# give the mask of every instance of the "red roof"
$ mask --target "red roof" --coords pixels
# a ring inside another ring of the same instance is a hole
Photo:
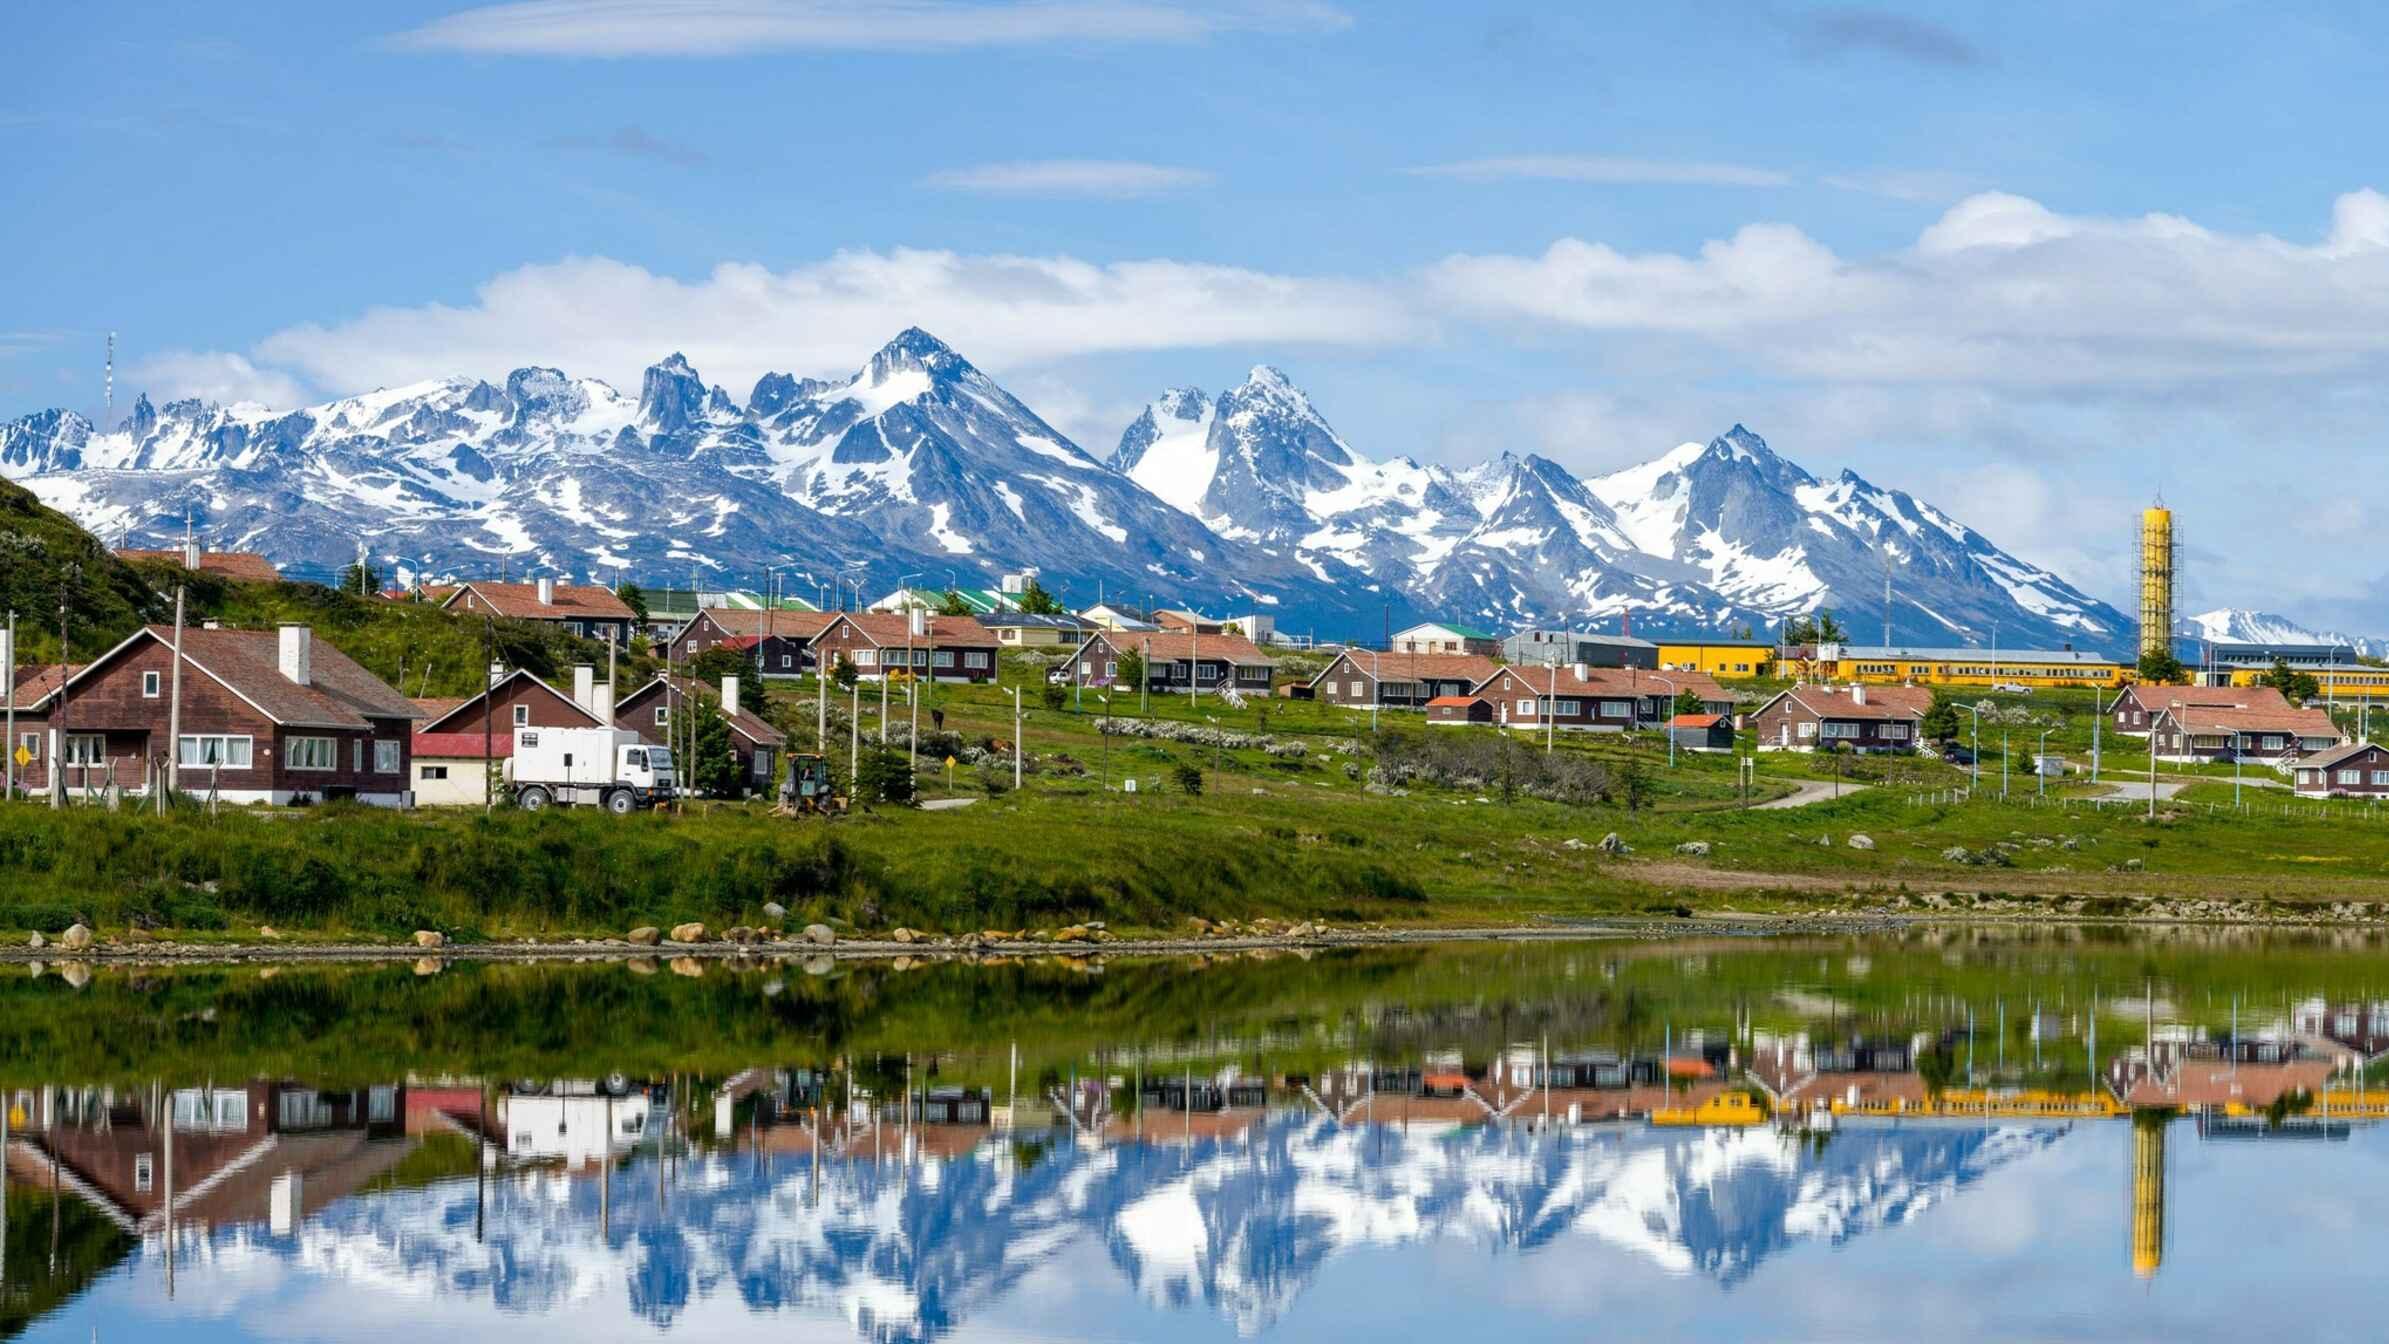
[[[1235,665],[1275,667],[1275,660],[1246,638],[1221,634],[1195,635],[1181,631],[1151,632],[1098,632],[1089,638],[1103,640],[1116,650],[1134,650],[1161,661],[1191,660],[1198,656],[1204,660],[1224,660]]]
[[[1713,727],[1722,722],[1724,716],[1712,714],[1679,714],[1670,719],[1670,726],[1678,728],[1706,728]]]
[[[15,671],[16,680],[14,703],[19,712],[37,708],[54,695],[65,678],[81,670],[82,665],[54,665],[21,665]]]
[[[904,647],[910,637],[908,615],[904,613],[850,612],[831,616],[825,625],[841,620],[851,624],[877,647]],[[993,635],[973,617],[933,615],[927,618],[929,639],[944,645],[994,646],[997,642]]]
[[[755,636],[766,633],[787,637],[810,639],[835,620],[840,613],[831,612],[782,610],[768,611],[737,608],[704,608],[700,614],[731,638],[730,644],[742,639],[751,642]]]
[[[485,735],[480,731],[413,733],[412,755],[417,759],[436,758],[485,759]],[[488,759],[504,759],[511,757],[513,742],[513,729],[501,724],[487,739]]]
[[[442,605],[453,605],[469,590],[497,615],[516,619],[633,621],[636,615],[612,590],[596,585],[553,584],[551,603],[540,603],[538,583],[473,581],[448,594]]]
[[[1363,650],[1342,653],[1314,678],[1313,684],[1330,677],[1340,663],[1385,681],[1459,680],[1475,686],[1498,671],[1501,665],[1484,655],[1445,653],[1379,653]]]
[[[1430,707],[1463,707],[1485,703],[1481,697],[1458,695],[1435,696],[1427,702]]]

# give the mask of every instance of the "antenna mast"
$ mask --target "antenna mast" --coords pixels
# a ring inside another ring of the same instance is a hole
[[[104,372],[104,407],[101,431],[108,433],[113,423],[113,363],[116,334],[113,330],[107,333]]]

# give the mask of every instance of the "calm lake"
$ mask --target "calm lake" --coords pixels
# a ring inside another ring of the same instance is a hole
[[[1866,938],[1448,945],[1263,957],[1012,964],[731,963],[0,970],[0,1093],[6,1122],[0,1337],[36,1340],[726,1339],[1049,1340],[1761,1338],[2380,1339],[2389,1327],[2377,1280],[2389,1194],[2389,965],[2367,937],[1955,929]]]

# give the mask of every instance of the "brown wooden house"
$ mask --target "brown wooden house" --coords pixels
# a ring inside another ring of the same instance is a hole
[[[1137,690],[1118,679],[1118,661],[1123,651],[1134,651],[1144,659],[1149,689],[1162,694],[1233,689],[1246,694],[1268,694],[1276,662],[1251,641],[1238,636],[1165,630],[1153,632],[1097,632],[1079,646],[1065,670],[1068,678],[1079,685]]]
[[[638,733],[650,745],[673,746],[676,715],[687,714],[693,698],[718,708],[728,726],[732,752],[740,764],[740,775],[750,793],[768,793],[775,787],[777,766],[787,743],[785,735],[742,704],[740,677],[724,676],[720,691],[702,681],[680,676],[658,676],[619,701],[615,707],[615,727]]]
[[[2201,687],[2135,683],[2122,689],[2108,706],[2110,730],[2120,734],[2147,737],[2157,716],[2170,704],[2287,711],[2291,706],[2277,689],[2270,687]]]
[[[1493,705],[1482,697],[1467,694],[1437,696],[1428,701],[1424,711],[1429,725],[1450,725],[1461,726],[1493,723],[1495,719]]]
[[[713,648],[728,647],[753,657],[759,640],[763,646],[763,676],[797,678],[813,669],[811,643],[840,613],[800,611],[765,611],[734,608],[704,608],[669,638],[669,658],[682,664]]]
[[[2301,797],[2347,797],[2374,800],[2389,798],[2389,748],[2369,742],[2359,742],[2302,757],[2293,764],[2293,789]]]
[[[1518,727],[1621,731],[1639,727],[1663,725],[1673,714],[1676,696],[1688,691],[1701,701],[1704,713],[1731,713],[1733,699],[1705,674],[1685,672],[1656,673],[1637,668],[1614,668],[1577,664],[1556,666],[1509,665],[1471,689],[1494,705],[1497,721]]]
[[[1931,706],[1931,692],[1923,687],[1856,685],[1838,688],[1809,684],[1782,691],[1751,714],[1759,750],[1813,751],[1822,746],[1867,753],[1910,752],[1921,746],[1923,717]]]
[[[480,805],[490,796],[486,781],[489,762],[511,757],[516,727],[577,728],[610,726],[611,687],[596,685],[592,665],[574,667],[574,689],[571,696],[521,668],[501,676],[484,693],[459,699],[414,701],[426,714],[413,733],[409,775],[417,806]]]
[[[2346,742],[2347,738],[2325,710],[2298,708],[2243,708],[2235,706],[2176,705],[2169,702],[2151,724],[2151,749],[2158,760],[2179,763],[2202,761],[2224,762],[2241,761],[2289,768],[2296,758],[2325,752]]]
[[[206,552],[193,543],[178,550],[153,550],[125,549],[114,552],[118,558],[133,563],[160,563],[180,565],[183,569],[249,583],[279,583],[283,579],[277,568],[262,554],[247,552]]]
[[[914,675],[943,682],[988,682],[997,676],[998,640],[973,618],[912,612],[896,613],[850,612],[835,614],[813,642],[814,654],[833,670],[839,657],[845,657],[863,679],[877,679],[890,670],[902,670],[909,660]]]
[[[543,577],[528,583],[475,580],[446,591],[438,600],[443,609],[515,619],[558,623],[571,634],[627,647],[637,622],[635,614],[611,589],[595,585],[558,584],[553,578]]]
[[[422,710],[300,624],[273,631],[184,630],[179,787],[234,803],[316,801],[345,798],[392,807],[407,803],[411,730]],[[50,706],[46,753],[70,792],[143,791],[168,762],[173,675],[172,628],[150,625],[70,676]]]
[[[1490,657],[1467,653],[1424,653],[1348,650],[1340,654],[1309,683],[1313,698],[1329,703],[1353,707],[1422,708],[1438,697],[1468,695],[1501,667]]]

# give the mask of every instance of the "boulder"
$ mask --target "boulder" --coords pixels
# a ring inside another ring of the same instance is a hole
[[[270,926],[259,926],[257,933],[260,938],[268,940],[279,940],[282,936],[279,931]]]
[[[627,960],[624,965],[631,973],[639,975],[654,975],[658,968],[654,959],[650,957],[635,957]]]
[[[1875,848],[1875,843],[1870,836],[1863,834],[1854,834],[1849,836],[1846,842],[1849,847],[1856,850],[1870,851]]]
[[[1092,932],[1084,926],[1074,925],[1055,931],[1052,935],[1052,941],[1070,943],[1092,941]]]
[[[42,933],[35,931],[30,936],[28,946],[34,950],[42,950],[48,945],[48,941]]]
[[[1963,846],[1952,846],[1942,851],[1941,856],[1943,860],[1962,864],[1972,862],[1973,856],[1970,851]]]
[[[93,940],[92,931],[86,926],[79,922],[73,924],[60,935],[57,941],[57,946],[64,950],[75,951],[88,948]]]
[[[413,962],[413,973],[417,976],[428,976],[440,973],[444,968],[445,963],[442,959],[431,957],[422,957]]]
[[[893,941],[902,944],[910,944],[916,941],[920,935],[908,927],[898,927],[892,934]]]
[[[766,919],[774,922],[783,921],[787,915],[787,909],[782,905],[776,902],[766,902],[762,907],[762,913]]]
[[[834,930],[826,924],[808,924],[803,931],[804,942],[820,946],[834,945],[838,938]]]
[[[1676,846],[1676,853],[1692,857],[1706,857],[1711,854],[1712,848],[1710,842],[1700,841],[1687,841]]]
[[[693,978],[703,977],[704,966],[694,957],[682,956],[672,959],[668,964],[669,970],[675,975]]]
[[[673,926],[669,932],[669,940],[678,943],[692,943],[704,941],[707,933],[705,925],[701,922],[687,922]]]
[[[413,935],[413,943],[420,948],[436,948],[442,946],[445,940],[443,933],[427,930],[418,930]]]
[[[816,955],[806,958],[801,964],[801,969],[809,976],[826,976],[835,971],[837,963],[834,958],[824,955]]]
[[[661,939],[661,932],[656,926],[643,926],[633,929],[628,933],[626,941],[635,946],[655,946]]]
[[[1631,852],[1618,833],[1611,832],[1604,835],[1596,847],[1605,854],[1618,855]]]
[[[62,962],[58,967],[58,972],[61,978],[69,987],[79,989],[87,985],[92,977],[91,967],[80,961]]]
[[[1567,850],[1578,851],[1588,848],[1587,843],[1577,837],[1571,836],[1562,841],[1562,848]]]
[[[739,925],[728,929],[723,935],[726,940],[739,945],[752,945],[761,937],[757,930],[749,926]]]

